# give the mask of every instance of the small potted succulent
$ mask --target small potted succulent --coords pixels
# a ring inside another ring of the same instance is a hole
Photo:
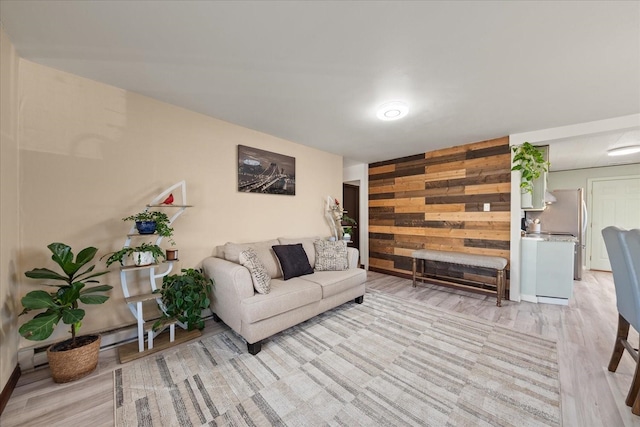
[[[108,271],[94,272],[95,265],[84,267],[93,260],[97,252],[96,247],[88,247],[80,251],[75,258],[71,248],[64,243],[51,243],[48,247],[52,254],[51,259],[60,267],[61,273],[45,268],[36,268],[24,273],[28,278],[48,280],[41,285],[57,288],[52,292],[35,290],[28,293],[20,300],[24,308],[20,316],[35,310],[45,310],[19,327],[19,333],[26,339],[37,341],[44,340],[51,336],[57,324],[61,321],[70,326],[71,338],[50,346],[46,351],[53,380],[58,383],[73,381],[91,373],[97,366],[100,344],[100,335],[77,336],[85,315],[85,310],[79,307],[79,303],[91,305],[103,304],[110,297],[101,293],[112,290],[110,285],[85,286],[90,283],[97,284],[96,278],[107,273]]]
[[[205,326],[202,317],[202,311],[210,306],[210,301],[209,296],[214,285],[213,280],[205,277],[202,270],[196,269],[182,269],[180,274],[176,274],[163,277],[162,288],[155,290],[154,293],[158,293],[162,295],[163,313],[163,317],[154,324],[154,329],[159,329],[165,319],[170,319],[174,318],[186,325],[188,330],[201,329]]]
[[[137,214],[123,218],[123,221],[134,221],[136,224],[136,228],[140,234],[152,234],[156,233],[160,236],[167,237],[172,246],[176,243],[170,238],[173,234],[173,229],[170,225],[170,219],[165,213],[157,211],[149,211],[145,210]]]
[[[164,258],[165,254],[162,249],[162,248],[157,245],[148,243],[142,243],[141,245],[133,247],[124,247],[117,251],[110,253],[106,261],[107,267],[116,262],[119,262],[123,267],[125,258],[131,256],[131,257],[135,266],[143,266],[157,263],[160,258]]]

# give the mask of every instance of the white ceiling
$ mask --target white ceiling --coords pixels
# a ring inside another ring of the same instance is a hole
[[[588,135],[547,141],[543,144],[549,145],[549,159],[551,163],[550,171],[558,171],[602,167],[634,163],[639,163],[638,173],[640,173],[640,153],[623,156],[608,156],[606,151],[610,148],[623,147],[631,145],[640,144],[640,125],[638,128],[624,129],[603,133],[596,133]]]
[[[123,88],[269,134],[345,156],[352,161],[375,162],[501,136],[640,113],[640,1],[577,1],[553,2],[459,1],[452,2],[354,1],[330,2],[240,1],[0,1],[0,21],[22,58]],[[398,122],[381,122],[375,118],[376,107],[385,101],[403,99],[410,105],[409,115]],[[593,143],[579,142],[580,150],[569,149],[575,157]],[[614,139],[597,139],[598,150],[613,143]]]

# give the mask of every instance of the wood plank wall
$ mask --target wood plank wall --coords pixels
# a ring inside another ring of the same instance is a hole
[[[508,137],[494,139],[435,151],[413,156],[369,164],[369,264],[371,270],[402,276],[411,275],[412,263],[411,252],[416,249],[438,249],[477,254],[496,255],[509,259],[510,239],[510,212],[511,164]],[[457,266],[435,265],[431,263],[428,268],[437,269],[436,273],[453,277],[495,283],[495,273],[484,269]],[[490,212],[483,211],[483,203],[490,203]]]

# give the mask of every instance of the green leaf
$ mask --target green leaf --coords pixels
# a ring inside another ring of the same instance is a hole
[[[76,264],[80,266],[83,266],[92,260],[96,254],[98,250],[94,247],[87,247],[79,252],[76,258]]]
[[[69,325],[75,324],[81,321],[85,314],[85,310],[78,308],[74,309],[64,310],[62,314],[62,319],[65,324],[71,324]]]
[[[71,304],[79,298],[80,294],[80,289],[85,285],[81,283],[77,282],[70,286],[64,287],[59,290],[57,295],[62,305],[66,305]],[[78,284],[83,285],[78,287]]]
[[[75,277],[78,279],[85,281],[98,282],[94,280],[87,280],[90,279],[107,274],[110,271],[105,271],[97,272],[85,277],[84,275],[89,272],[89,270],[87,271],[82,273]]]
[[[25,276],[30,278],[37,279],[45,279],[60,280],[68,282],[69,278],[65,276],[63,276],[58,273],[46,268],[36,268],[25,273]]]
[[[35,290],[37,291],[32,291],[25,295],[21,300],[23,307],[30,310],[35,309],[41,309],[52,308],[56,307],[55,301],[52,296],[48,293],[44,291],[40,290]]]
[[[44,313],[37,316],[33,319],[27,322],[20,327],[19,332],[24,338],[35,341],[41,341],[49,337],[53,332],[55,325],[59,322],[60,318],[58,313]]]
[[[102,295],[80,295],[79,299],[82,303],[87,304],[102,304],[108,300],[110,296]]]
[[[94,292],[105,292],[110,290],[114,287],[110,285],[99,285],[101,286],[96,286],[88,288],[83,289],[80,293],[81,295]]]
[[[67,271],[72,269],[68,266],[73,263],[73,254],[70,247],[68,245],[61,243],[52,243],[46,247],[48,247],[52,253],[52,260],[58,264],[63,270],[67,274],[70,276],[76,271],[71,272]]]

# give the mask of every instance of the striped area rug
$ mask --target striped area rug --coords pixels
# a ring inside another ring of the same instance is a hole
[[[257,356],[248,354],[243,340],[230,330],[124,366],[114,372],[116,426],[399,426],[555,426],[561,423],[556,344],[539,336],[525,335],[493,323],[378,292],[367,292],[363,305],[348,303],[268,339]]]

